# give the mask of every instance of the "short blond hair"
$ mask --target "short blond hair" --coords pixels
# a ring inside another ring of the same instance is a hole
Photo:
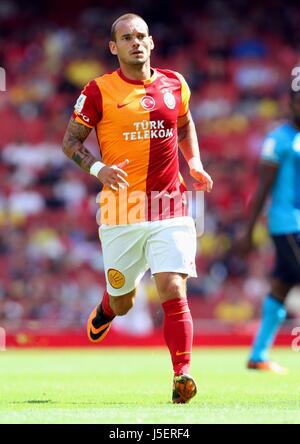
[[[124,20],[137,18],[142,20],[146,24],[148,33],[149,35],[149,28],[147,24],[143,18],[137,14],[133,13],[128,13],[121,16],[114,21],[111,28],[111,39],[112,41],[116,41],[116,27],[119,22]]]

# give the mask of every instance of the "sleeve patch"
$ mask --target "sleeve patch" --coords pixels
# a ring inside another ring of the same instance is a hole
[[[83,94],[81,94],[78,98],[74,107],[75,111],[78,113],[80,113],[82,110],[87,97]]]

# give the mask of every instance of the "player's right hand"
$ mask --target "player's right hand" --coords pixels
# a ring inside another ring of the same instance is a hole
[[[99,171],[97,177],[102,184],[107,186],[113,190],[117,192],[119,188],[123,189],[129,185],[125,178],[129,175],[122,169],[128,165],[129,161],[127,158],[126,160],[120,163],[115,165],[105,166]]]

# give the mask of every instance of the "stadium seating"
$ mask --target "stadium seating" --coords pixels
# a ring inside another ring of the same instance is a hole
[[[83,1],[72,2],[72,14],[56,14],[60,2],[51,2],[41,19],[39,7],[28,1],[25,13],[20,2],[6,1],[0,11],[0,64],[7,72],[7,92],[0,92],[0,154],[1,158],[0,223],[0,325],[15,329],[23,325],[52,325],[61,328],[82,326],[105,286],[96,222],[98,184],[95,179],[83,173],[64,156],[61,149],[62,138],[74,104],[82,86],[90,79],[116,67],[107,49],[108,24],[123,11],[122,7],[111,9],[109,1],[101,3],[101,7],[87,7],[75,15],[76,5],[83,7]],[[253,320],[256,316],[267,287],[267,274],[272,262],[272,249],[262,220],[256,232],[257,250],[243,263],[230,252],[233,239],[243,223],[246,205],[256,184],[255,177],[261,143],[265,133],[287,113],[287,93],[292,67],[300,63],[299,38],[300,7],[291,7],[285,16],[268,15],[259,1],[251,1],[244,12],[238,2],[204,2],[201,10],[191,8],[188,14],[184,5],[174,7],[168,21],[151,10],[140,10],[149,21],[156,44],[152,65],[178,70],[185,76],[192,90],[191,108],[198,130],[203,161],[214,180],[214,190],[206,199],[205,233],[201,241],[197,263],[199,278],[189,282],[192,309],[199,319],[215,319],[231,323]],[[147,290],[149,306],[156,326],[161,320],[150,282]],[[91,136],[87,143],[93,152],[98,153],[95,137]],[[181,160],[182,173],[187,183],[191,184],[185,163]],[[290,317],[298,315],[299,306],[290,311]],[[26,23],[26,34],[15,31]]]

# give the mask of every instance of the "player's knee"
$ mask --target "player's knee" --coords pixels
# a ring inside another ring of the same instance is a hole
[[[161,294],[163,295],[164,299],[168,299],[168,300],[172,299],[181,298],[185,297],[186,294],[185,287],[180,280],[171,280],[165,284],[163,288],[161,288]]]

